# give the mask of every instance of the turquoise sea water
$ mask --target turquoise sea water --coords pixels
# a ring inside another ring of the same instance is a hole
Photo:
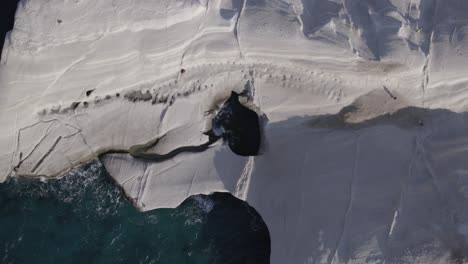
[[[25,179],[12,179],[0,185],[0,263],[200,263],[269,263],[270,247],[270,240],[267,227],[257,212],[246,203],[235,198],[229,194],[216,193],[209,196],[200,195],[191,197],[176,209],[160,209],[142,213],[137,211],[123,196],[120,189],[116,187],[99,162],[93,162],[61,179],[44,182]]]

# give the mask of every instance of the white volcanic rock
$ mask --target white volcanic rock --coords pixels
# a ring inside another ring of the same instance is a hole
[[[266,147],[258,157],[238,157],[219,142],[202,153],[183,153],[163,162],[147,162],[122,154],[107,155],[101,159],[108,170],[141,210],[178,206],[189,195],[227,190],[255,207],[265,220],[272,238],[272,263],[437,263],[463,262],[468,253],[468,153],[467,120],[468,2],[453,0],[388,0],[368,1],[346,0],[234,0],[230,1],[148,0],[23,0],[18,7],[14,29],[6,38],[0,68],[0,181],[19,175],[55,177],[109,149],[122,149],[166,135],[151,151],[164,154],[181,146],[202,144],[208,138],[201,133],[210,128],[211,116],[206,113],[222,104],[232,90],[240,92],[249,85],[255,104],[270,118],[265,130]]]

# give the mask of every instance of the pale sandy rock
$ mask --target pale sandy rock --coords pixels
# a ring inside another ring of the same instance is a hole
[[[176,206],[192,194],[227,191],[248,202],[259,211],[268,226],[272,240],[271,263],[459,263],[466,260],[468,213],[468,176],[466,124],[468,43],[468,2],[454,0],[413,1],[407,0],[375,1],[334,0],[162,1],[23,0],[19,5],[13,31],[6,37],[0,68],[0,181],[19,175],[54,177],[111,149],[127,149],[165,135],[151,151],[163,154],[180,147],[204,143],[208,138],[201,133],[210,129],[211,117],[233,90],[239,92],[248,87],[252,101],[244,102],[268,117],[262,155],[255,157],[237,157],[223,144],[217,143],[202,153],[184,153],[159,163],[137,160],[126,154],[105,155],[102,161],[111,175],[141,211]]]

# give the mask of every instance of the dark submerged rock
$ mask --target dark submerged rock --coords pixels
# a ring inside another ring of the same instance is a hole
[[[259,118],[256,112],[246,107],[239,102],[239,94],[233,91],[229,99],[224,104],[219,112],[212,121],[212,128],[215,135],[224,137],[222,138],[227,141],[230,148],[235,154],[243,156],[254,156],[259,154],[261,140],[260,125]]]

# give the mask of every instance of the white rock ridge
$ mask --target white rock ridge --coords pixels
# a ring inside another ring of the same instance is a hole
[[[205,113],[222,103],[232,90],[241,91],[249,85],[256,105],[270,118],[265,131],[267,147],[262,155],[248,158],[236,156],[225,146],[218,144],[201,153],[184,153],[164,162],[145,162],[123,154],[106,155],[102,160],[108,170],[141,210],[178,206],[189,195],[219,191],[227,191],[248,202],[261,214],[269,229],[272,241],[271,263],[460,263],[468,260],[468,147],[467,124],[468,2],[456,0],[386,0],[368,1],[346,0],[235,0],[229,1],[163,0],[159,1],[141,0],[23,0],[18,7],[14,29],[6,38],[0,68],[0,181],[19,175],[50,177],[60,176],[72,167],[95,158],[105,150],[126,148],[166,135],[152,151],[166,153],[180,146],[201,144],[207,140],[202,133],[209,128],[210,116]]]

